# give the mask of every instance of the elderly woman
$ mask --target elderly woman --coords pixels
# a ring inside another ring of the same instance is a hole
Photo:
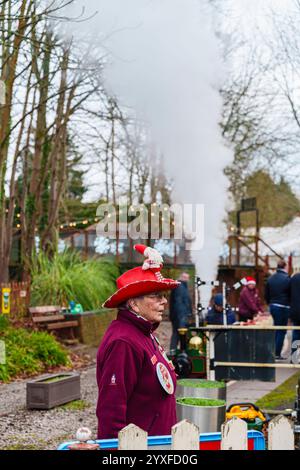
[[[164,309],[167,303],[165,292],[178,287],[179,283],[171,279],[164,279],[160,271],[162,266],[162,258],[156,250],[142,245],[136,245],[135,249],[147,257],[142,267],[131,269],[117,279],[118,290],[104,303],[104,308],[118,308],[118,315],[116,320],[112,322],[105,334],[97,354],[97,378],[99,394],[97,407],[98,427],[98,439],[117,437],[119,431],[127,425],[132,423],[147,431],[149,435],[163,435],[170,434],[171,428],[176,422],[176,403],[175,399],[176,377],[173,365],[155,336],[154,332],[161,322]]]

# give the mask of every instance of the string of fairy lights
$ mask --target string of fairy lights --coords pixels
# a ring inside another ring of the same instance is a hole
[[[91,218],[86,218],[78,219],[58,224],[61,231],[62,230],[67,230],[79,228],[83,226],[85,228],[88,226],[92,225],[101,221],[101,218],[97,217],[93,217]],[[121,215],[127,212],[128,214],[128,209],[120,209],[117,214]],[[21,229],[21,225],[20,220],[13,228]],[[131,206],[132,211],[137,211],[141,208],[137,207]],[[230,232],[235,232],[235,227],[232,226],[229,228]],[[21,219],[21,213],[16,214],[17,219]],[[157,203],[153,203],[152,206],[155,207],[161,206]],[[165,219],[163,216],[159,219],[164,223]],[[171,225],[175,226],[175,221],[170,221]],[[153,218],[156,214],[153,212],[150,213]],[[110,214],[108,214],[107,218],[111,218],[113,216]],[[166,207],[162,210],[167,211],[170,210]],[[38,228],[36,228],[35,231],[38,232]],[[8,213],[8,209],[6,209],[6,213]]]
[[[86,228],[99,222],[102,220],[100,217],[93,217],[87,218],[78,219],[71,221],[60,223],[59,226],[60,230],[66,230],[64,231],[75,229],[80,229],[81,227]],[[145,207],[144,204],[136,207],[131,205],[130,209],[132,212],[141,210],[141,207]],[[128,212],[128,208],[124,209],[119,209],[116,215],[121,215]],[[158,203],[151,204],[151,208],[161,207],[162,206]],[[21,229],[21,225],[20,221],[13,227],[19,230]],[[232,233],[236,232],[235,231],[235,227],[231,226],[228,230]],[[165,221],[165,218],[161,215],[160,219],[161,223]],[[21,219],[21,213],[16,214],[17,219]],[[151,210],[151,217],[158,215]],[[170,209],[166,206],[162,209],[167,212]],[[174,227],[176,222],[170,221],[171,225]],[[108,214],[107,217],[110,218],[112,217],[112,214]],[[38,232],[38,228],[36,228],[35,231]],[[8,209],[6,209],[6,213],[8,213]],[[243,232],[243,230],[240,231]]]
[[[74,220],[69,222],[61,223],[59,225],[60,230],[67,230],[79,228],[83,226],[85,228],[101,221],[101,219],[99,218],[83,218],[85,219],[80,219]],[[15,226],[14,228],[19,229],[21,229],[21,223],[18,222]],[[235,228],[234,227],[230,227],[230,232],[235,232]],[[22,215],[19,213],[15,215],[19,219]],[[175,222],[171,220],[171,225],[175,227]],[[164,222],[165,218],[161,217],[160,221]],[[108,214],[108,218],[110,218],[112,214]],[[153,213],[151,213],[151,217],[152,216],[156,215]],[[38,228],[36,228],[35,231],[38,232]],[[121,211],[118,213],[120,214],[123,212]]]
[[[60,230],[64,230],[78,228],[81,226],[85,227],[92,225],[101,221],[102,219],[99,217],[94,217],[90,218],[86,218],[78,219],[61,223],[59,225]],[[136,206],[130,206],[130,211],[134,212],[135,211],[140,211],[143,205],[135,207]],[[128,213],[128,209],[121,209],[117,212],[119,216],[125,213],[129,214]],[[19,229],[21,228],[21,221],[19,220],[16,224],[14,228]],[[157,203],[154,203],[150,206],[155,208],[161,205]],[[21,217],[21,213],[17,213],[15,218],[20,219]],[[163,222],[168,219],[162,216],[159,218]],[[157,215],[155,212],[151,211],[151,216],[153,217]],[[167,207],[163,207],[164,212],[170,209]],[[175,225],[175,221],[169,221],[174,227]],[[108,214],[107,217],[110,218],[112,217],[112,214]],[[35,228],[36,232],[38,231],[38,228]],[[6,209],[6,213],[8,213],[8,209]],[[131,214],[128,215],[131,216]]]
[[[59,224],[59,228],[62,230],[75,228],[81,226],[89,226],[99,222],[102,219],[98,218],[86,218],[84,219],[79,219],[68,222],[62,223]],[[19,221],[15,226],[15,228],[19,229],[21,228],[21,224]],[[20,219],[20,214],[17,214],[16,217]],[[36,231],[38,231],[38,228],[36,228]]]

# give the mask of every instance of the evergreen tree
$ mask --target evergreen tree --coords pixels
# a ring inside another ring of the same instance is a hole
[[[278,184],[273,180],[269,173],[263,170],[258,170],[247,178],[244,187],[244,197],[249,198],[255,197],[257,201],[257,207],[259,210],[259,218],[260,226],[282,226],[288,224],[296,216],[300,214],[300,202],[294,193],[288,182],[282,176]],[[245,213],[242,217],[242,223],[243,227],[249,227],[255,225],[254,215],[250,213]],[[231,213],[231,222],[235,222],[235,213]],[[240,201],[236,201],[237,208],[240,208]]]

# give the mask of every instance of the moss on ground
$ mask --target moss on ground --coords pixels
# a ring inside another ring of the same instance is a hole
[[[91,404],[83,400],[75,400],[59,407],[58,409],[61,409],[69,411],[80,411],[90,407],[91,405]]]
[[[17,435],[12,435],[5,445],[0,450],[41,450],[57,449],[58,445],[64,442],[74,440],[74,436],[70,433],[65,433],[59,436],[51,437],[50,436],[47,440],[37,437],[36,434],[30,434],[26,437],[21,437]]]
[[[35,440],[34,443],[29,443],[24,439],[12,439],[12,443],[2,448],[2,450],[43,450],[45,449],[47,445],[47,441],[40,439]]]
[[[10,451],[21,450],[42,450],[45,448],[30,444],[15,443],[13,445],[2,448],[2,450]]]
[[[259,399],[256,404],[260,409],[270,410],[292,408],[293,409],[296,395],[296,386],[300,377],[300,372],[297,372],[283,383],[276,388],[271,392]]]

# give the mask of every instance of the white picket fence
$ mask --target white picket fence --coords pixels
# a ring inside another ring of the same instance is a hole
[[[293,424],[290,420],[281,414],[270,421],[268,428],[268,441],[267,446],[268,450],[295,450],[295,442]],[[236,417],[234,417],[222,425],[221,432],[221,450],[248,450],[248,446],[247,423]],[[183,420],[172,427],[171,438],[172,436],[171,450],[199,450],[199,440],[200,430],[198,426],[186,420]],[[131,424],[121,430],[118,435],[118,450],[148,450],[147,439],[147,433],[135,425]]]
[[[294,423],[290,420],[281,414],[269,422],[268,431],[268,441],[265,446],[269,450],[295,450]],[[236,417],[223,423],[221,430],[221,450],[248,450],[248,431],[246,422]],[[199,450],[199,441],[200,431],[199,427],[185,419],[179,423],[172,427],[171,440],[171,447],[157,446],[156,449],[187,450]],[[148,450],[148,433],[133,424],[129,424],[118,433],[118,450]],[[87,428],[79,428],[76,434],[76,442],[65,442],[58,447],[58,450],[67,450],[71,447],[77,446],[79,440],[80,450],[90,450],[89,445],[97,449],[100,441],[91,441],[92,432]],[[99,446],[103,449],[103,440]]]

